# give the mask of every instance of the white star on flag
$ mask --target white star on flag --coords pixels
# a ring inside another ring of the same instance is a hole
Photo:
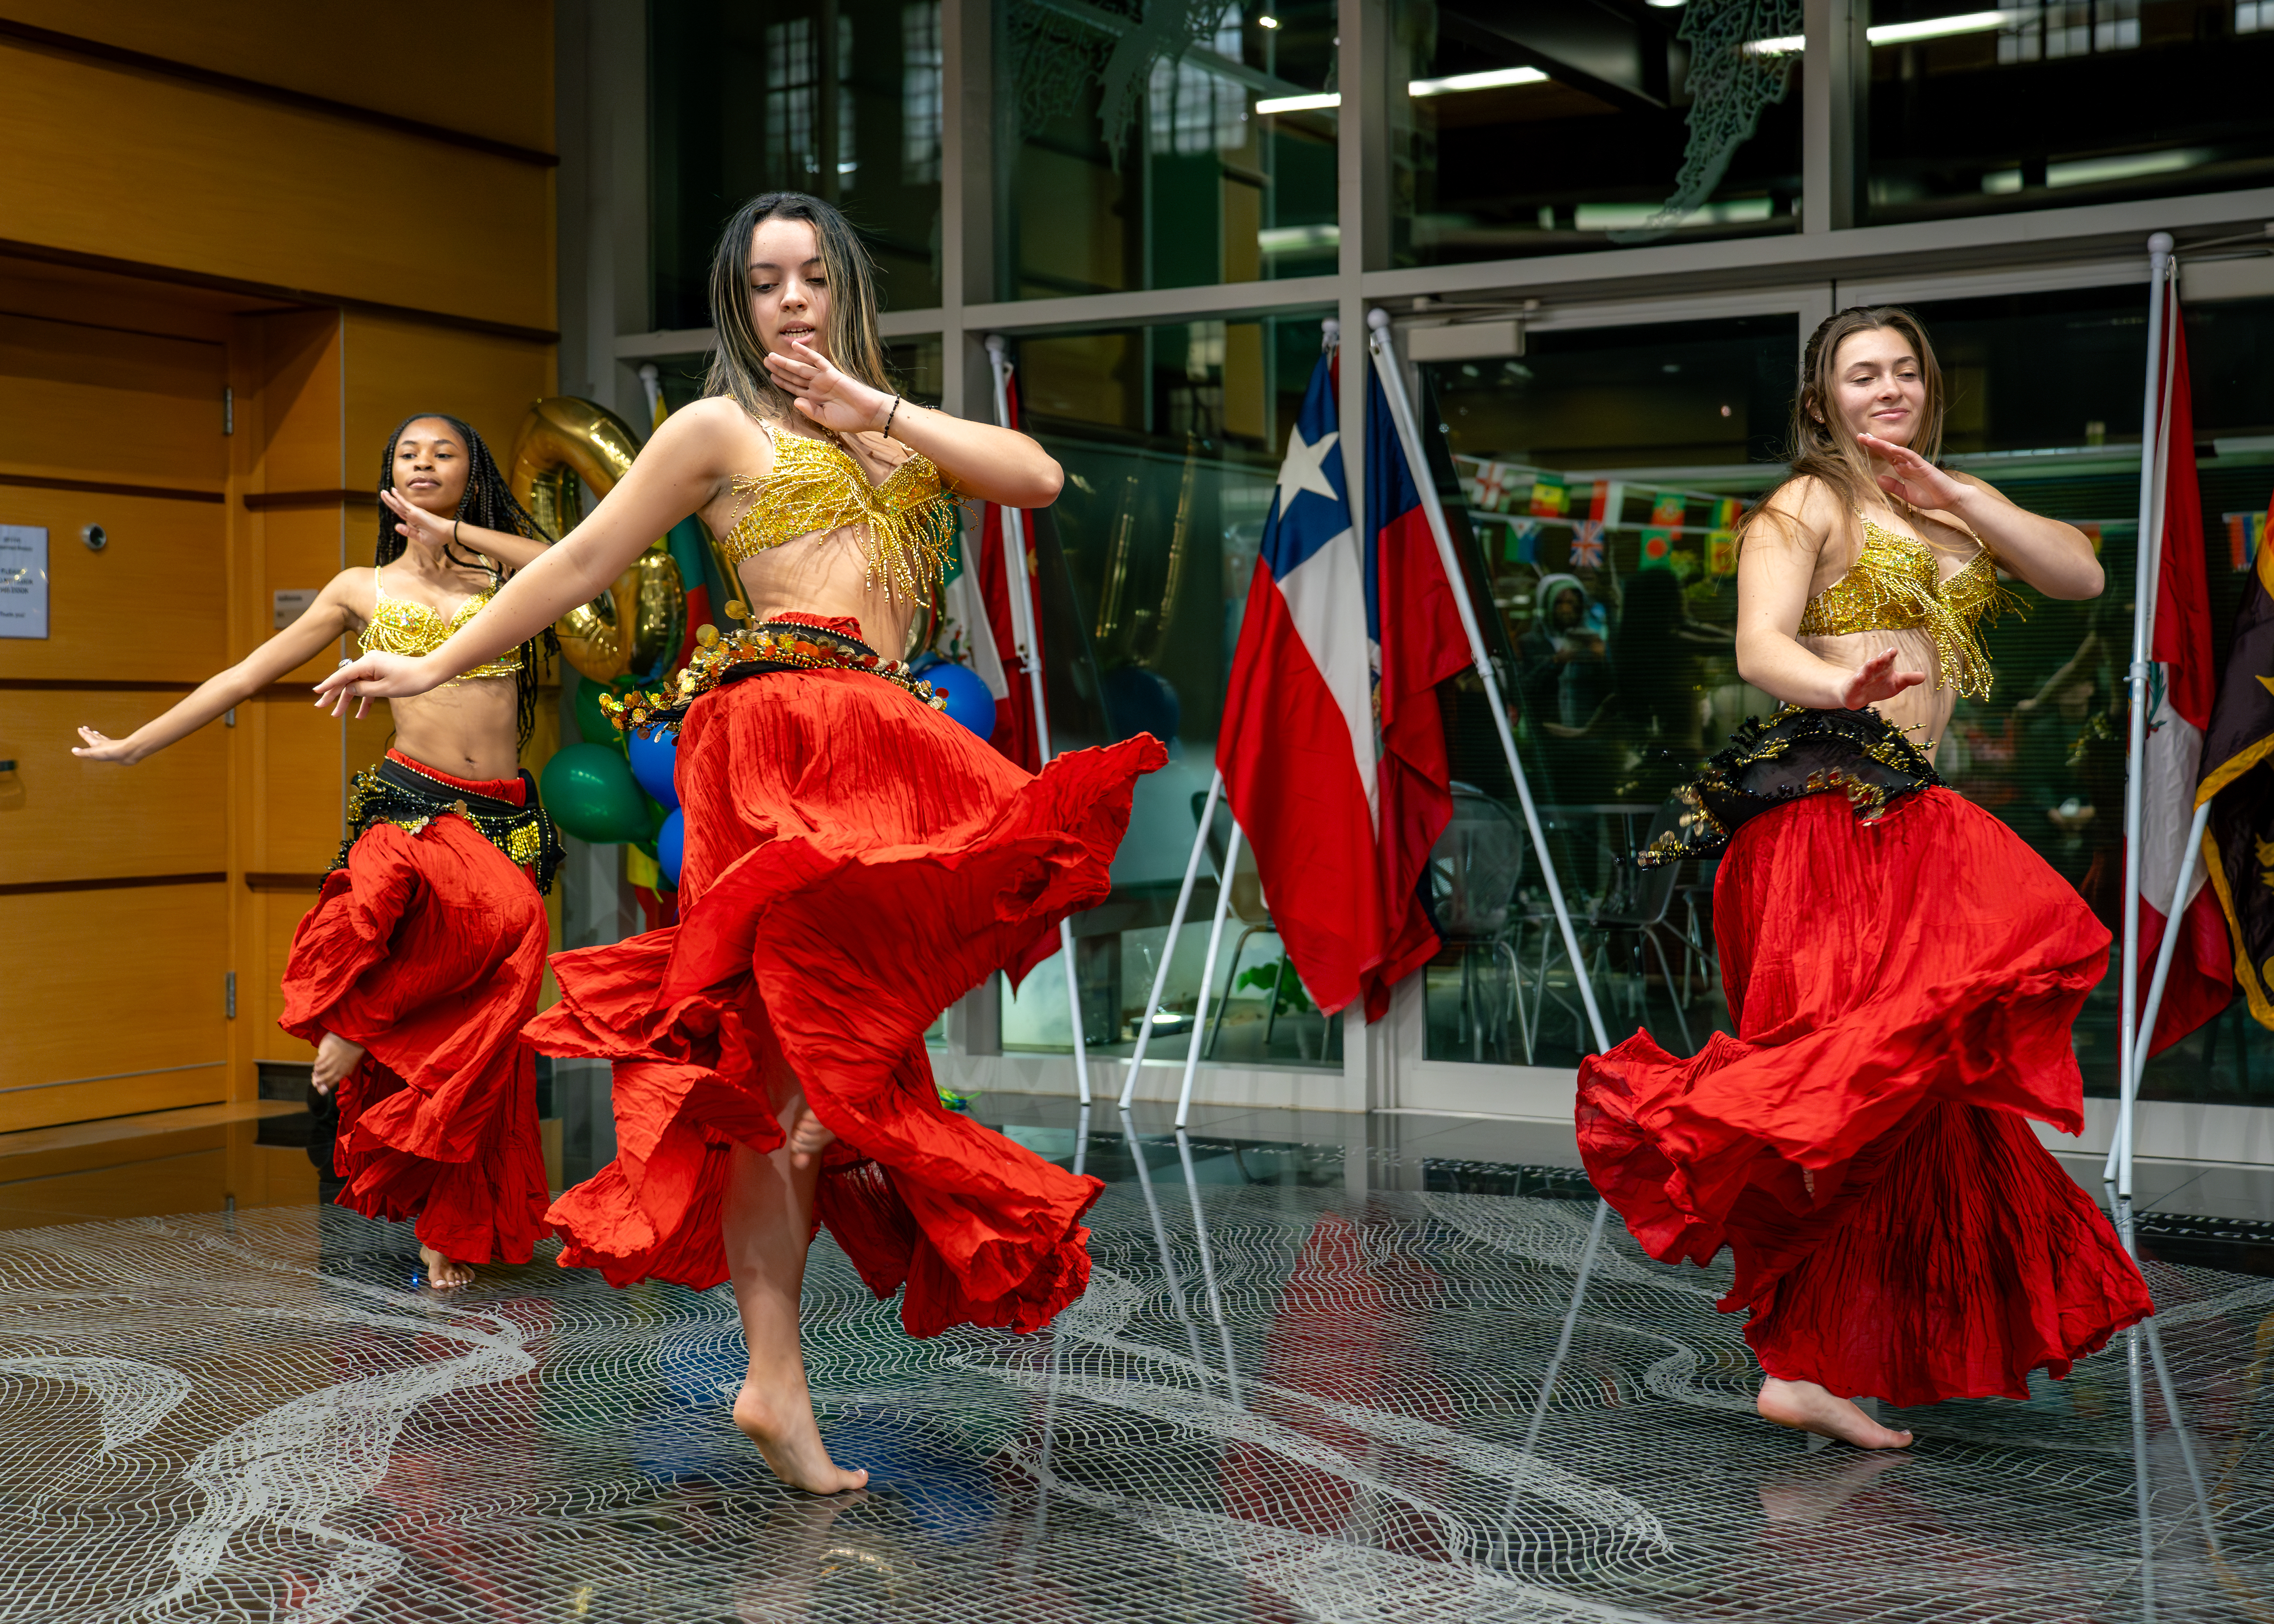
[[[1288,450],[1277,479],[1278,511],[1284,521],[1295,496],[1306,490],[1333,500],[1338,498],[1324,470],[1324,461],[1338,440],[1338,432],[1328,432],[1316,443],[1304,443],[1299,428],[1291,432]]]

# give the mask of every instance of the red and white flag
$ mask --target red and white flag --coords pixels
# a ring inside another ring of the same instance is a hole
[[[1031,516],[1019,528],[1030,540],[1021,575],[1028,593],[1028,625],[1033,628],[1034,644],[1022,658],[1017,644],[1017,620],[1013,613],[1013,579],[1005,551],[1009,530],[1003,508],[992,502],[983,504],[976,564],[978,611],[994,641],[997,667],[1005,686],[999,693],[988,682],[997,700],[995,725],[989,742],[1008,760],[1029,772],[1040,772],[1042,762],[1028,661],[1041,662],[1041,604],[1031,540]],[[1020,418],[1016,379],[1005,382],[1009,421],[1005,426],[1017,429]]]
[[[2159,459],[2163,469],[2160,566],[2155,596],[2146,741],[2141,763],[2142,825],[2137,868],[2140,904],[2138,984],[2143,999],[2165,931],[2195,810],[2200,758],[2216,692],[2201,503],[2195,464],[2184,327],[2175,280],[2166,284],[2163,328],[2169,349],[2165,402],[2145,454]],[[2148,1054],[2160,1052],[2220,1012],[2233,997],[2232,951],[2224,915],[2199,863],[2189,896],[2180,905],[2177,944]]]
[[[1375,877],[1376,741],[1362,559],[1348,500],[1331,351],[1319,360],[1289,440],[1234,654],[1216,758],[1234,816],[1252,846],[1263,891],[1289,959],[1313,1000],[1323,1011],[1336,1012],[1364,994],[1382,953],[1382,916]]]

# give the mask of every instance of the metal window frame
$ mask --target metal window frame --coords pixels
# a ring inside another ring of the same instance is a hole
[[[941,336],[946,409],[970,414],[989,401],[984,338],[991,333],[1021,335],[1332,310],[1359,360],[1367,311],[1386,305],[1403,326],[1519,315],[1532,331],[1569,330],[1791,312],[1804,336],[1836,307],[2134,284],[2146,276],[2141,244],[2158,229],[2188,241],[2274,227],[2274,186],[1879,226],[1856,224],[1866,154],[1856,116],[1869,65],[1867,0],[1803,0],[1806,40],[1800,67],[1803,139],[1801,229],[1788,235],[1591,250],[1557,255],[1400,268],[1389,266],[1393,0],[1337,0],[1343,62],[1356,65],[1339,87],[1338,259],[1333,274],[1273,281],[1013,301],[995,299],[1001,212],[994,139],[999,127],[994,0],[941,0],[945,106],[941,181],[942,305],[884,314],[885,337]],[[1499,1081],[1510,1102],[1542,1095],[1540,1069],[1427,1061],[1420,989],[1406,986],[1378,1027],[1346,1027],[1341,1099],[1381,1109],[1475,1104]],[[628,369],[644,358],[702,352],[714,342],[710,329],[635,332],[617,324],[613,355]],[[1343,367],[1343,421],[1363,420],[1367,367]],[[1363,503],[1361,462],[1348,464],[1353,502]],[[990,1021],[951,1022],[951,1031],[993,1032]],[[1439,1086],[1457,1071],[1459,1088]]]

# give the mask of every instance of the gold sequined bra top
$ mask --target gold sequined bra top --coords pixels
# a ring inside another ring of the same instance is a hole
[[[924,604],[937,589],[955,526],[953,502],[933,463],[913,450],[880,484],[871,485],[855,456],[835,440],[782,432],[762,423],[774,447],[774,465],[770,476],[737,477],[731,487],[736,495],[755,499],[719,542],[737,566],[769,549],[808,537],[856,526],[865,530],[866,586],[872,589],[881,578],[888,597]]]
[[[1797,629],[1802,635],[1837,635],[1873,631],[1925,629],[1937,647],[1939,685],[1972,698],[1986,698],[1991,687],[1990,658],[1980,637],[1981,624],[2007,612],[2020,612],[2020,601],[1998,585],[1993,558],[1985,545],[1947,581],[1941,579],[1937,557],[1922,541],[1886,528],[1859,513],[1864,540],[1857,558],[1847,573],[1809,601]]]
[[[447,620],[433,608],[412,600],[387,595],[380,570],[374,568],[375,605],[371,617],[358,636],[365,652],[383,652],[418,658],[433,652],[491,601],[491,592],[478,593],[462,605]],[[497,658],[451,680],[516,676],[522,669],[522,650],[517,647]]]

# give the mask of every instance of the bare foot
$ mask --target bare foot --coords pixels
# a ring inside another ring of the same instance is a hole
[[[781,1404],[767,1397],[752,1383],[746,1381],[739,1392],[733,1410],[734,1424],[750,1438],[774,1474],[785,1484],[816,1494],[837,1494],[865,1487],[870,1477],[866,1470],[841,1470],[829,1458],[809,1405]]]
[[[1821,1435],[1869,1449],[1894,1449],[1908,1447],[1913,1440],[1910,1432],[1891,1430],[1876,1423],[1851,1401],[1837,1397],[1818,1384],[1771,1379],[1765,1381],[1757,1400],[1757,1410],[1765,1418],[1781,1425]]]
[[[425,1267],[426,1282],[431,1288],[446,1289],[467,1286],[477,1279],[472,1267],[452,1259],[422,1244],[418,1250]]]

